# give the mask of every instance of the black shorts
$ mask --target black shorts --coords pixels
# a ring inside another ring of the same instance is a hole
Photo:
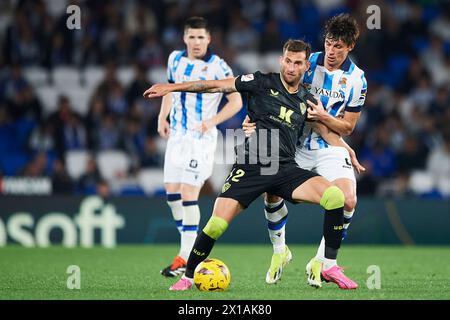
[[[261,175],[262,166],[255,164],[234,164],[230,174],[224,184],[218,197],[231,198],[236,200],[245,208],[249,206],[255,199],[265,192],[276,195],[292,203],[298,203],[292,199],[292,192],[299,186],[308,180],[319,175],[313,172],[300,168],[295,162],[285,164],[280,166],[276,174],[270,175]]]

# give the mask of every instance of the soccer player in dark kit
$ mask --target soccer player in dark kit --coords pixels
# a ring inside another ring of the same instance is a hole
[[[240,92],[248,95],[248,114],[251,121],[256,123],[256,131],[252,136],[246,139],[243,145],[238,146],[236,161],[215,203],[212,216],[198,237],[189,256],[186,271],[180,280],[169,288],[175,291],[192,289],[193,284],[194,270],[210,253],[216,241],[225,231],[235,216],[245,209],[258,197],[265,192],[277,195],[293,203],[307,202],[321,205],[325,210],[323,228],[323,233],[325,240],[325,258],[336,259],[342,239],[344,217],[343,212],[345,198],[343,192],[320,175],[300,168],[295,162],[296,143],[303,130],[307,116],[307,99],[316,102],[314,98],[300,83],[300,79],[309,67],[308,58],[312,49],[308,44],[300,40],[288,40],[283,47],[283,54],[280,58],[280,73],[263,74],[259,72],[239,76],[234,79],[199,81],[171,84],[156,84],[144,92],[146,98],[160,97],[172,92]],[[351,281],[342,273],[343,281]],[[277,221],[281,224],[286,221]]]

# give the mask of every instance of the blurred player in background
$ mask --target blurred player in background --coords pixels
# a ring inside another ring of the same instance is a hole
[[[310,107],[308,111],[309,119],[325,125],[328,129],[337,133],[342,136],[351,134],[360,116],[361,109],[366,98],[367,83],[363,72],[348,56],[349,52],[354,48],[359,32],[356,21],[347,14],[341,14],[332,18],[326,23],[325,32],[324,52],[313,52],[309,58],[310,68],[303,76],[302,82],[317,99],[317,104],[309,103]],[[300,140],[296,155],[296,161],[302,168],[313,171],[323,176],[341,189],[345,195],[344,220],[344,238],[355,210],[357,200],[356,193],[356,180],[352,163],[356,158],[351,148],[325,141],[324,137],[315,131],[313,126],[307,124],[303,136]],[[265,201],[265,213],[268,224],[269,236],[273,245],[274,252],[269,270],[266,276],[266,282],[270,284],[275,283],[281,278],[282,270],[290,253],[288,248],[285,244],[285,224],[287,219],[288,211],[283,199],[273,195],[267,194]],[[325,250],[324,237],[321,242],[316,255],[306,266],[307,280],[310,285],[316,287],[321,287],[321,271],[333,268],[341,268],[333,261],[325,258]],[[254,124],[248,123],[248,118],[244,123],[244,128],[249,135],[254,129]],[[345,284],[333,279],[322,277],[329,281],[333,281],[342,289],[348,289]],[[359,164],[355,164],[357,171],[364,170]],[[345,143],[341,138],[341,143]]]
[[[164,180],[167,197],[167,201],[181,236],[181,244],[179,252],[175,257],[170,265],[161,270],[161,274],[167,277],[174,277],[184,272],[189,254],[196,239],[198,226],[200,219],[200,212],[198,204],[199,193],[204,183],[212,173],[217,137],[216,125],[230,118],[242,108],[242,100],[239,92],[227,94],[228,103],[217,113],[223,93],[199,93],[173,92],[163,97],[158,122],[158,132],[162,138],[168,138],[165,155],[164,172]],[[191,17],[185,22],[183,39],[186,45],[186,50],[172,52],[168,59],[167,74],[169,83],[178,83],[195,80],[208,80],[233,78],[232,71],[225,61],[218,56],[211,53],[208,48],[211,38],[206,19],[199,17]],[[169,115],[170,122],[166,119]]]

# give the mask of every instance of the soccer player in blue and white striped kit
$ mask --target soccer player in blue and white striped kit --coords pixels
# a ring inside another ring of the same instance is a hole
[[[313,52],[309,59],[310,67],[304,75],[302,81],[307,88],[319,100],[317,105],[310,103],[309,119],[313,121],[310,126],[306,128],[297,148],[296,161],[301,168],[313,171],[324,177],[342,190],[345,195],[344,220],[344,238],[353,215],[357,201],[356,192],[356,181],[351,159],[356,158],[354,154],[349,154],[352,150],[342,139],[336,143],[327,142],[314,130],[314,122],[318,122],[342,136],[351,134],[360,116],[361,109],[365,100],[367,88],[367,83],[363,72],[348,56],[349,52],[354,48],[359,32],[356,21],[347,14],[341,14],[331,18],[326,24],[325,31],[324,52]],[[283,199],[279,197],[267,194],[265,201],[265,213],[268,224],[269,235],[274,249],[271,265],[266,276],[266,282],[270,284],[276,283],[280,279],[284,267],[293,256],[285,244],[285,226],[287,219],[288,211]],[[342,281],[345,277],[335,259],[326,259],[323,237],[315,257],[308,263],[306,268],[308,284],[315,287],[321,287],[322,279],[336,283],[341,289],[354,289],[358,285],[352,281]],[[244,123],[244,129],[250,128],[248,123]],[[364,168],[354,166],[358,171]]]
[[[216,125],[230,118],[242,108],[242,100],[239,92],[231,93],[226,96],[228,100],[219,113],[217,112],[223,93],[197,93],[173,92],[163,97],[158,123],[158,131],[161,136],[168,139],[165,155],[164,172],[164,182],[167,195],[167,201],[181,236],[181,243],[180,250],[169,266],[161,270],[161,274],[167,277],[174,277],[184,272],[189,254],[196,239],[198,226],[200,219],[200,213],[198,202],[199,193],[204,183],[212,174],[217,138],[217,132]],[[208,47],[211,39],[206,19],[200,17],[191,17],[186,22],[184,28],[184,41],[186,45],[186,50],[177,50],[172,52],[168,59],[167,74],[169,83],[177,83],[196,80],[215,80],[233,78],[233,72],[226,62],[218,56],[211,53]],[[167,119],[169,115],[170,123]]]

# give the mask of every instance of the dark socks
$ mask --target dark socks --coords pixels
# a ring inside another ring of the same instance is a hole
[[[186,269],[185,276],[189,278],[193,278],[195,269],[198,265],[208,257],[215,243],[214,239],[210,237],[202,231],[197,237],[192,250],[189,256]]]
[[[343,214],[343,207],[337,209],[329,210],[325,210],[324,222],[323,227],[323,233],[325,240],[325,258],[335,260],[342,240],[343,232],[344,215]]]

